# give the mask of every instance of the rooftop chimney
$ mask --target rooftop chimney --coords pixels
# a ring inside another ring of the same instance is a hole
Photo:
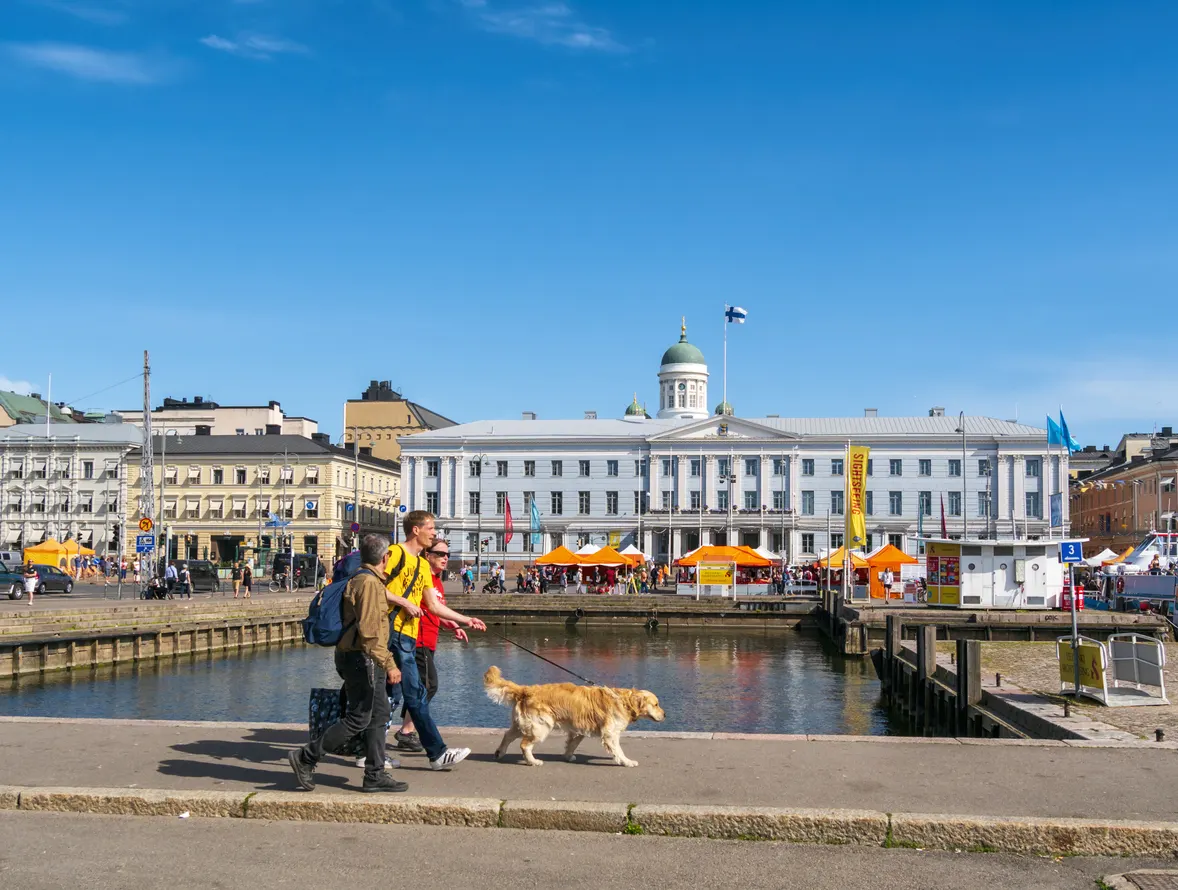
[[[281,435],[282,429],[280,424],[267,424],[265,428],[265,435]]]
[[[330,445],[330,436],[326,433],[315,432],[311,434],[312,441],[322,445]]]
[[[589,420],[597,420],[597,412],[594,410],[586,410],[584,413],[584,419]]]
[[[531,411],[523,411],[522,414],[522,420],[529,420],[533,421],[537,419],[536,417],[536,413]]]
[[[878,417],[878,410],[875,408],[864,408],[864,417]]]
[[[211,426],[207,425],[197,425],[195,428],[195,435],[200,436],[211,436]]]
[[[945,410],[943,406],[933,406],[929,411],[929,417],[943,417],[945,414]]]
[[[1163,426],[1161,430],[1161,436],[1168,437],[1173,436],[1173,430],[1172,426]]]

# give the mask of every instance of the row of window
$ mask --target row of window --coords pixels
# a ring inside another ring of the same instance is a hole
[[[105,478],[110,479],[119,479],[119,468],[116,461],[109,461],[105,470],[101,471],[101,476],[96,476],[95,460],[82,460],[81,465],[81,479]],[[50,467],[48,459],[34,459],[27,475],[28,479],[47,479],[50,475]],[[56,479],[71,479],[73,471],[71,460],[61,458],[52,469],[52,476]],[[15,480],[26,479],[25,462],[19,459],[9,462],[9,478]]]
[[[46,493],[32,495],[28,501],[29,513],[70,513],[73,503],[69,493],[60,493],[52,498]],[[93,493],[84,492],[79,494],[76,507],[78,513],[93,513],[95,509],[95,497]],[[10,495],[6,506],[9,513],[24,513],[26,500],[22,494]],[[111,492],[105,499],[107,512],[114,512],[118,510],[119,501],[117,493]]]
[[[904,459],[891,457],[888,461],[888,476],[899,477],[904,476]],[[917,475],[921,477],[933,477],[933,459],[917,459]],[[962,474],[962,459],[947,459],[946,476],[959,478]],[[1041,463],[1039,459],[1027,459],[1025,463],[1027,477],[1039,477],[1041,472]],[[801,461],[801,476],[815,476],[816,460],[804,457]],[[831,458],[830,463],[830,476],[844,476],[844,458]],[[979,459],[977,465],[977,476],[982,477],[990,477],[992,465],[990,459]],[[874,459],[868,459],[867,464],[867,476],[874,476]]]
[[[1042,518],[1042,501],[1040,492],[1026,492],[1025,497],[1026,517],[1036,519]],[[945,511],[947,515],[960,517],[962,513],[962,491],[950,491],[945,494]],[[904,515],[904,492],[891,490],[888,494],[888,516],[900,516]],[[933,491],[922,491],[917,493],[917,513],[923,516],[933,516]],[[816,515],[816,492],[804,489],[801,493],[801,515]],[[829,511],[831,515],[843,515],[845,511],[845,492],[836,490],[830,492]],[[981,490],[977,495],[976,517],[990,517],[991,494]],[[865,494],[865,511],[867,515],[875,515],[874,492],[868,490]]]

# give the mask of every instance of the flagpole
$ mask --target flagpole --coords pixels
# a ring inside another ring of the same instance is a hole
[[[722,396],[722,404],[727,405],[726,389],[727,379],[727,332],[729,321],[727,315],[729,305],[725,304],[725,312],[723,322],[724,331],[723,336],[723,373]]]
[[[843,595],[844,601],[849,601],[849,569],[851,564],[850,549],[850,530],[849,526],[850,508],[849,486],[850,474],[850,461],[849,457],[850,443],[849,439],[845,442],[844,461],[844,554],[843,577]]]

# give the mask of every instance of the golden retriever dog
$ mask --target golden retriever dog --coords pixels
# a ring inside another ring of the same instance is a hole
[[[490,699],[497,704],[512,704],[512,723],[495,752],[496,759],[501,759],[512,742],[518,738],[526,764],[533,766],[544,765],[533,754],[533,745],[543,741],[554,728],[568,732],[564,759],[574,763],[576,749],[586,735],[599,736],[606,750],[617,764],[627,767],[637,767],[637,762],[627,758],[620,747],[620,736],[630,723],[645,716],[659,723],[666,717],[657,697],[650,691],[604,687],[584,687],[569,683],[559,683],[523,686],[504,679],[498,667],[492,665],[484,675],[484,687]]]

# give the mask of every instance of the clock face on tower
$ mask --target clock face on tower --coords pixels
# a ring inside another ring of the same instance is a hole
[[[678,389],[681,391],[685,391],[687,387],[685,383],[681,382],[678,385]]]

